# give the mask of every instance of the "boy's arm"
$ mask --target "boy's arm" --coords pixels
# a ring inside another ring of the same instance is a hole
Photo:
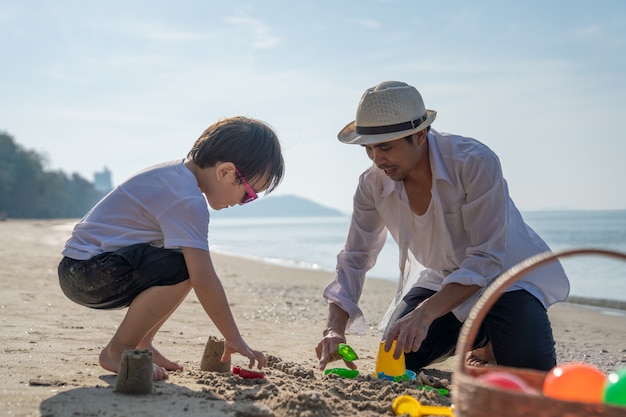
[[[228,362],[232,353],[237,352],[249,358],[251,368],[257,360],[259,369],[266,365],[266,359],[262,352],[256,351],[249,348],[241,336],[238,329],[228,303],[226,295],[221,282],[213,266],[209,251],[183,246],[182,250],[190,277],[190,281],[199,300],[204,309],[225,339],[225,351],[222,360]]]

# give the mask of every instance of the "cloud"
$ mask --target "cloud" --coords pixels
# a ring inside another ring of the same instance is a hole
[[[222,20],[231,25],[235,31],[242,32],[249,38],[250,44],[254,49],[268,49],[274,47],[280,43],[280,38],[272,34],[271,27],[257,19],[246,17],[226,17]]]
[[[382,27],[382,25],[378,21],[371,19],[360,18],[362,19],[350,19],[349,22],[354,25],[357,26],[368,29],[378,29]]]
[[[133,19],[124,19],[119,21],[112,28],[110,22],[102,23],[102,29],[106,29],[118,38],[120,34],[126,34],[132,39],[165,42],[175,42],[202,41],[216,37],[210,34],[177,29],[157,22]]]

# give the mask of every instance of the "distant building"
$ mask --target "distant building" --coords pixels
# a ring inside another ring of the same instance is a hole
[[[107,193],[113,189],[111,177],[111,171],[106,167],[104,167],[102,172],[94,172],[94,188],[98,191]]]

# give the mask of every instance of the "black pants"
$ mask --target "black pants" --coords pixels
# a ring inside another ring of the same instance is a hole
[[[190,278],[183,255],[180,251],[154,247],[148,244],[137,244],[114,251],[103,253],[88,260],[76,260],[66,257],[62,259],[58,267],[59,282],[62,290],[67,297],[78,304],[97,309],[115,309],[129,306],[136,296],[150,287],[175,285]]]
[[[474,348],[482,347],[491,342],[497,365],[546,371],[557,365],[551,325],[546,310],[539,300],[525,290],[505,292],[500,296],[484,319],[473,345]],[[406,368],[416,372],[428,365],[454,353],[462,324],[451,312],[433,321],[427,335],[417,352],[405,353]],[[423,301],[433,295],[436,291],[415,287],[410,290],[398,306],[390,324],[407,314]]]

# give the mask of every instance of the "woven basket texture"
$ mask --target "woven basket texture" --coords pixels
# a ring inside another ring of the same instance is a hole
[[[601,417],[626,417],[626,407],[614,406],[602,404],[560,400],[547,397],[540,394],[535,395],[484,385],[477,381],[477,377],[486,372],[502,371],[511,373],[521,378],[531,387],[541,392],[546,372],[498,366],[492,367],[476,367],[467,365],[464,360],[459,360],[452,377],[452,388],[451,393],[455,417]],[[484,317],[500,295],[511,285],[525,274],[545,264],[561,258],[584,255],[596,255],[626,260],[626,254],[608,250],[592,248],[588,249],[577,249],[560,252],[546,252],[530,258],[513,267],[498,278],[487,288],[470,313],[462,328],[456,350],[460,355],[463,359],[469,351]]]

